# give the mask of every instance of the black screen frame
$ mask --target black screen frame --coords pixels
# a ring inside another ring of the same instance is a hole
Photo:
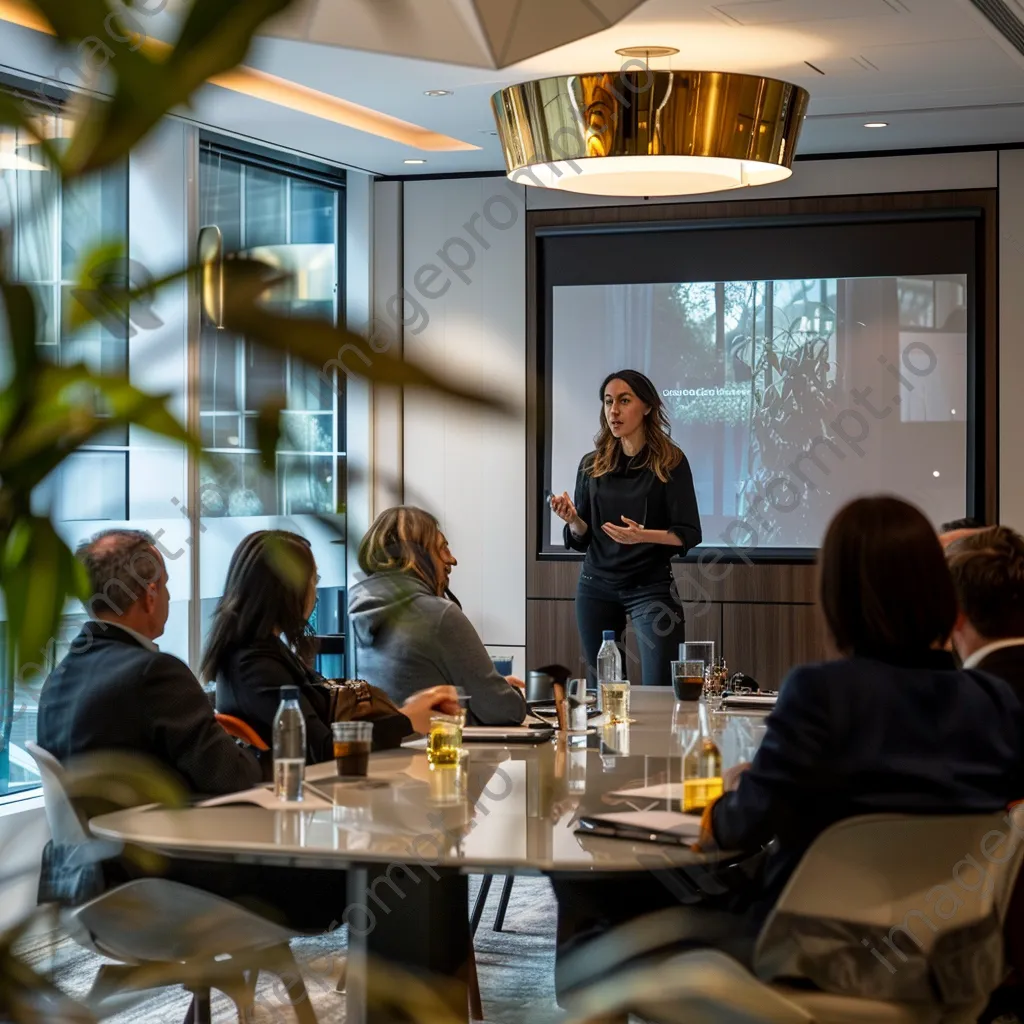
[[[553,326],[552,291],[557,285],[647,283],[688,281],[913,276],[913,259],[927,252],[929,274],[965,274],[967,281],[968,319],[967,327],[966,514],[984,519],[986,483],[985,437],[980,418],[985,398],[985,225],[986,209],[981,206],[966,205],[913,210],[768,215],[695,219],[538,225],[533,233],[535,346],[535,501],[530,512],[536,529],[533,556],[540,562],[581,561],[581,553],[550,548],[547,539],[547,486],[551,473],[550,448]],[[818,549],[765,546],[748,549],[709,545],[674,559],[687,564],[712,559],[726,563],[807,564],[815,561]],[[694,254],[678,247],[675,259],[664,257],[675,239],[690,238],[699,232],[701,276],[688,276],[687,266],[695,261]],[[823,260],[808,268],[808,259]],[[722,268],[713,276],[707,268]],[[956,238],[943,237],[948,229]]]

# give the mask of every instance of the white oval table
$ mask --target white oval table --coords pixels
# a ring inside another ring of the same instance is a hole
[[[617,795],[621,792],[680,783],[681,757],[673,726],[696,720],[695,710],[677,708],[670,688],[636,688],[632,694],[632,725],[596,728],[586,736],[560,737],[534,745],[473,743],[464,770],[430,770],[424,750],[411,747],[371,755],[367,779],[338,781],[333,762],[309,767],[303,803],[280,805],[266,787],[219,800],[216,805],[180,809],[136,808],[94,818],[89,825],[95,834],[179,857],[346,871],[347,877],[345,923],[350,927],[346,1019],[350,1024],[376,1020],[366,1008],[367,956],[427,975],[463,978],[470,943],[467,875],[476,873],[509,874],[682,871],[699,887],[708,858],[685,847],[582,835],[576,831],[580,816],[602,812],[678,808],[678,796]],[[751,757],[763,731],[763,716],[715,716],[726,763]],[[454,985],[446,994],[452,1009],[465,1016],[465,986]]]

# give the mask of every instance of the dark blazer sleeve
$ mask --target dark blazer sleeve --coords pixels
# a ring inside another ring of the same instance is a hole
[[[231,793],[257,786],[262,780],[262,771],[254,755],[236,744],[217,722],[207,697],[198,681],[181,661],[169,654],[162,654],[149,661],[144,676],[146,727],[149,731],[152,748],[162,760],[175,768],[193,792],[211,796]]]
[[[701,543],[702,535],[699,512],[693,483],[692,472],[688,461],[684,454],[681,461],[672,471],[665,490],[668,509],[669,525],[667,529],[676,535],[682,542],[683,554]]]
[[[564,541],[567,548],[578,551],[586,551],[590,544],[593,531],[590,495],[590,479],[585,470],[591,455],[586,455],[581,461],[578,468],[573,500],[578,514],[588,527],[587,532],[581,537],[574,536],[567,522],[563,528]]]
[[[767,721],[766,733],[750,768],[742,775],[737,789],[722,796],[712,807],[712,832],[720,848],[731,850],[757,850],[786,828],[791,817],[799,815],[802,803],[811,790],[829,786],[826,765],[833,735],[826,673],[820,668],[807,666],[794,669],[782,684],[777,704]]]

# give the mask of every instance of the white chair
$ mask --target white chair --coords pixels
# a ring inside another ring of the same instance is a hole
[[[592,976],[602,979],[573,996],[569,1006],[574,1021],[604,1019],[629,1012],[662,1024],[858,1024],[868,1020],[882,1024],[964,1024],[975,1021],[1003,976],[1001,929],[1024,851],[1024,843],[1000,815],[936,816],[876,815],[844,820],[820,835],[797,867],[758,936],[751,973],[726,954],[712,949],[691,951],[636,965],[606,978],[616,957],[654,951],[672,941],[703,935],[701,912],[665,911],[611,932],[584,950]],[[977,925],[978,936],[967,934],[961,955],[978,969],[981,990],[943,1000],[938,994],[911,1002],[838,994],[849,984],[851,956],[819,957],[807,962],[796,942],[794,924],[814,919],[842,922],[878,941],[862,939],[864,959],[854,973],[884,993],[903,970],[899,985],[913,977],[944,937]],[[831,990],[802,987],[798,981],[814,976]],[[998,929],[981,937],[994,919]]]
[[[61,914],[70,936],[87,950],[119,962],[101,966],[89,997],[91,1002],[132,991],[181,984],[194,995],[186,1023],[210,1024],[210,989],[221,990],[236,1002],[240,1022],[250,1019],[258,971],[267,970],[281,977],[300,1024],[317,1024],[305,986],[288,944],[297,934],[249,912],[232,902],[191,887],[156,877],[131,881]],[[117,848],[91,838],[68,797],[65,771],[57,759],[34,743],[25,744],[41,771],[46,816],[54,844],[72,850],[80,865],[117,853]]]

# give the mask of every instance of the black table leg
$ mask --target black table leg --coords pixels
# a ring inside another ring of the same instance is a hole
[[[420,864],[416,868],[393,865],[349,868],[346,919],[349,929],[349,957],[347,991],[347,1024],[391,1024],[400,1019],[401,997],[412,994],[410,985],[403,988],[401,979],[388,971],[389,965],[415,976],[430,989],[431,998],[441,1000],[458,1020],[468,1020],[468,954],[471,942],[468,909],[468,877],[457,872]]]

